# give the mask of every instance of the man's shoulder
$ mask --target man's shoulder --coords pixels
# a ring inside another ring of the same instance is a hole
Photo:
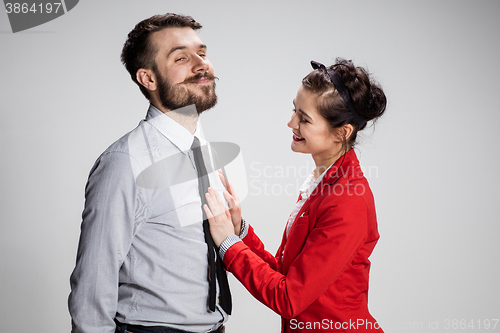
[[[111,168],[116,170],[123,169],[130,169],[130,163],[135,164],[135,159],[130,148],[130,138],[137,133],[140,128],[142,120],[137,127],[130,131],[125,134],[114,142],[103,151],[97,158],[92,168],[90,173],[92,174],[98,167],[103,168]]]
[[[130,131],[114,142],[99,156],[94,166],[100,165],[104,167],[109,167],[115,169],[124,169],[131,170],[136,178],[144,169],[145,169],[151,165],[151,155],[152,153],[150,144],[154,146],[157,141],[155,136],[156,134],[147,121],[141,120],[136,128]]]
[[[138,137],[142,135],[141,127],[144,121],[145,120],[141,120],[137,127],[128,132],[111,144],[101,155],[102,156],[115,153],[123,153],[129,155],[133,155],[133,149],[130,148],[138,138]]]

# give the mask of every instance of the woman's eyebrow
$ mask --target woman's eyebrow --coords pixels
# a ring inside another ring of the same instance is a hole
[[[297,110],[306,117],[310,119],[311,121],[312,119],[312,117],[311,117],[304,111],[300,109]]]
[[[299,109],[295,111],[298,111],[303,115],[311,120],[312,120],[312,117],[307,114],[306,112],[301,109]],[[296,108],[295,101],[294,99],[292,102],[294,106],[294,108]]]

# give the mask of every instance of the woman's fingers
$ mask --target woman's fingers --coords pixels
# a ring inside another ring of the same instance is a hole
[[[238,200],[238,198],[235,191],[233,186],[232,185],[227,179],[227,178],[222,171],[223,170],[218,169],[219,177],[221,180],[221,181],[226,188],[228,192]]]
[[[219,178],[220,178],[228,193],[229,194],[234,198],[232,201],[235,204],[231,204],[229,208],[233,208],[239,201],[239,199],[232,185],[227,179],[223,172],[219,168],[218,172],[219,174]],[[224,191],[224,197],[227,199],[226,193]]]
[[[216,191],[211,188],[209,188],[206,194],[207,203],[203,207],[207,216],[207,218],[210,224],[210,229],[214,242],[218,247],[229,235],[234,234],[234,229],[233,225],[231,221],[231,216],[227,207],[225,207],[221,197]]]
[[[231,183],[228,182],[227,184],[228,186],[228,191],[234,198],[236,203],[237,202],[239,205],[239,198],[234,188]]]
[[[223,193],[224,197],[228,203],[231,213],[234,214],[241,215],[241,208],[238,200],[227,191],[224,191]],[[240,217],[236,216],[237,221]]]
[[[205,194],[209,210],[210,210],[213,217],[216,217],[222,214],[225,214],[226,207],[225,207],[223,202],[218,192],[209,187],[208,189],[208,193]]]
[[[215,199],[210,192],[205,194],[208,206],[209,209],[212,215],[212,217],[215,217],[219,215],[220,213],[220,208]]]
[[[203,208],[206,214],[208,221],[213,220],[214,217],[207,204],[205,204],[204,203]]]
[[[228,207],[225,207],[225,211],[226,217],[227,217],[230,222],[231,220],[231,214]]]
[[[236,232],[239,232],[241,227],[241,208],[238,201],[228,192],[225,190],[223,194],[229,204],[229,208],[225,206],[222,198],[217,191],[209,187],[208,189],[208,193],[206,193],[206,198],[209,210],[217,223],[218,223],[217,219],[221,218],[221,215],[226,215],[233,224],[235,228]]]
[[[214,198],[217,204],[220,206],[222,205],[222,207],[224,206],[221,198],[217,191],[209,187],[209,193],[211,194],[212,198]]]
[[[227,183],[226,178],[224,174],[220,168],[218,171],[219,177],[225,188],[226,187],[227,189]]]
[[[234,207],[235,206],[235,202],[234,198],[229,192],[225,190],[223,193],[224,197],[228,203],[230,209]]]

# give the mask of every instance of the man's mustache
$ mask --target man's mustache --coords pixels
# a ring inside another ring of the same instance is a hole
[[[218,78],[213,75],[209,72],[204,72],[206,73],[199,73],[193,76],[186,79],[182,82],[179,84],[185,84],[194,82],[198,81],[203,78],[207,78],[212,81],[213,81]]]

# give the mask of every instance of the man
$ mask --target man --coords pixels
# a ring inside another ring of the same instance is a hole
[[[216,257],[211,237],[207,236],[203,226],[202,196],[206,191],[200,179],[206,179],[210,186],[222,192],[224,187],[216,172],[212,150],[207,149],[198,122],[198,115],[216,104],[214,69],[206,56],[207,48],[195,31],[202,26],[189,16],[166,14],[154,16],[139,23],[129,34],[122,52],[122,62],[151,104],[146,117],[136,128],[110,146],[97,160],[89,175],[76,266],[71,277],[71,293],[69,297],[69,308],[72,319],[72,333],[117,332],[223,332],[223,325],[231,311],[231,303],[226,274]]]

